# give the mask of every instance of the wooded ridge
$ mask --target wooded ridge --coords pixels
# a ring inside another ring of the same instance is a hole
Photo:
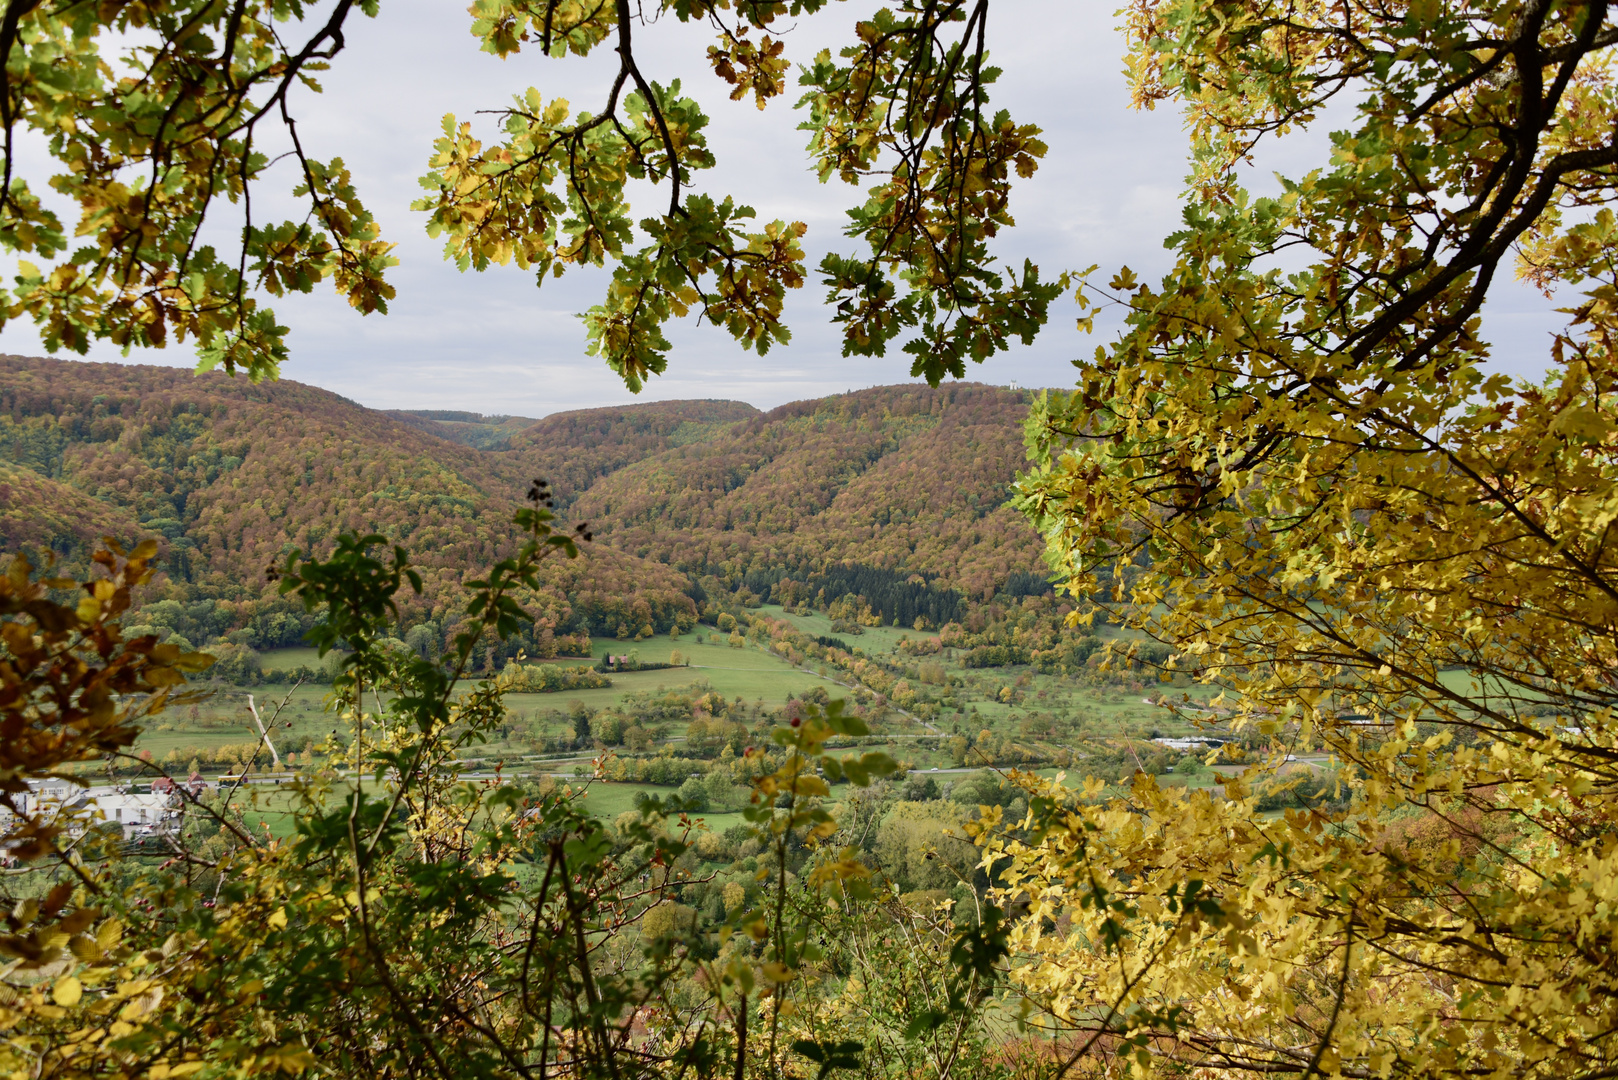
[[[281,608],[263,572],[294,548],[322,553],[343,530],[374,531],[412,550],[426,581],[413,618],[441,618],[457,591],[461,569],[498,559],[512,544],[506,525],[532,478],[548,479],[566,518],[589,521],[598,536],[584,560],[555,570],[554,591],[538,605],[555,627],[610,631],[623,621],[663,629],[715,587],[765,599],[780,580],[905,582],[986,599],[1012,577],[1039,571],[1039,537],[1003,505],[1021,458],[1025,394],[974,384],[886,387],[786,405],[766,413],[738,401],[675,401],[559,413],[511,431],[523,418],[373,411],[330,392],[289,381],[263,384],[163,367],[84,363],[10,356],[0,360],[0,543],[48,549],[69,564],[81,563],[100,536],[159,538],[163,570],[150,598],[216,602],[214,634],[255,624],[259,647],[294,643],[302,625],[265,620]]]

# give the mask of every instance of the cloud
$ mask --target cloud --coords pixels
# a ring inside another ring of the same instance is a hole
[[[585,355],[585,335],[574,314],[599,301],[607,274],[574,271],[537,289],[533,275],[510,267],[463,275],[446,262],[409,205],[445,112],[488,125],[474,111],[498,107],[531,85],[580,109],[598,109],[613,73],[611,54],[549,62],[526,54],[504,61],[478,51],[461,4],[401,0],[382,5],[378,19],[353,18],[345,50],[322,78],[327,93],[296,101],[304,143],[316,157],[343,156],[403,261],[390,275],[399,293],[389,315],[361,317],[328,291],[272,302],[293,333],[285,377],[325,387],[363,403],[383,408],[456,408],[527,415],[634,400],[601,361]],[[1020,0],[995,7],[989,35],[993,62],[1003,68],[994,103],[1045,129],[1050,150],[1037,175],[1016,188],[1012,209],[1019,227],[1004,234],[996,251],[1016,264],[1031,257],[1047,276],[1096,263],[1156,277],[1172,264],[1161,239],[1177,225],[1187,150],[1181,119],[1175,111],[1131,112],[1121,68],[1122,38],[1114,29],[1116,0]],[[828,249],[853,250],[837,231],[857,192],[834,181],[823,185],[809,172],[798,116],[781,100],[760,114],[750,102],[732,103],[703,60],[710,33],[666,18],[637,32],[637,52],[648,77],[663,83],[680,77],[684,91],[702,100],[713,120],[707,134],[720,165],[697,179],[705,190],[733,193],[762,219],[805,220],[811,267]],[[909,357],[844,358],[814,274],[786,305],[793,341],[762,358],[742,351],[724,332],[689,320],[670,328],[674,348],[668,375],[653,379],[639,400],[731,396],[767,408],[791,400],[908,379]],[[968,373],[984,381],[1032,386],[1069,384],[1072,357],[1090,354],[1118,325],[1104,316],[1093,338],[1077,333],[1065,301],[1059,301],[1050,325],[1033,347],[1017,347]],[[830,6],[785,34],[789,56],[799,62],[844,42],[856,17],[877,5],[863,1]],[[1488,325],[1504,331],[1515,357],[1543,356],[1548,305],[1519,289]],[[13,324],[0,333],[0,349],[16,354],[42,351],[30,326]],[[187,349],[133,353],[130,362],[191,365]],[[280,195],[266,191],[262,202],[292,213],[290,171]],[[1304,169],[1314,147],[1293,143],[1280,159]],[[116,349],[97,345],[93,359],[121,360]]]

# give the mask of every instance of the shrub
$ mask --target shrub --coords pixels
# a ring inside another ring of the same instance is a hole
[[[962,666],[968,668],[985,668],[1027,663],[1029,658],[1024,651],[1014,646],[1004,645],[985,645],[974,648],[961,659]]]
[[[521,666],[511,663],[506,670],[513,680],[512,689],[520,692],[539,693],[568,692],[580,690],[612,687],[612,680],[593,667],[583,665],[570,667],[551,664]]]
[[[669,939],[689,934],[696,928],[696,911],[691,907],[666,899],[646,911],[641,920],[641,934],[650,940]]]

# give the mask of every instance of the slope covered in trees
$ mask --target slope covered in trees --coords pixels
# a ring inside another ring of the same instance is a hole
[[[74,363],[0,357],[0,457],[9,463],[13,497],[7,500],[5,540],[79,552],[85,532],[161,536],[166,574],[154,588],[166,597],[192,603],[214,602],[203,626],[212,635],[251,626],[259,646],[291,643],[303,628],[265,580],[265,569],[293,548],[327,551],[339,532],[373,530],[410,549],[424,577],[424,596],[413,600],[412,619],[442,619],[466,569],[504,556],[513,546],[510,520],[523,496],[533,454],[487,454],[431,435],[325,391],[287,381],[266,385],[166,368]],[[601,545],[580,563],[555,571],[554,594],[541,606],[559,624],[574,619],[567,596],[607,594],[627,610],[638,599],[666,625],[676,610],[690,610],[684,576]]]
[[[1026,523],[1004,507],[1010,482],[1023,461],[1021,423],[1028,405],[1020,393],[970,383],[934,388],[919,386],[884,387],[783,406],[700,442],[670,448],[600,479],[572,504],[573,514],[588,518],[618,547],[737,583],[749,572],[784,568],[800,578],[842,561],[932,576],[976,599],[991,597],[1012,574],[1040,569],[1041,541]]]
[[[384,414],[399,422],[448,440],[462,443],[480,449],[494,450],[507,448],[513,435],[526,429],[537,422],[535,418],[509,415],[489,415],[457,410],[388,410]]]
[[[602,477],[675,447],[705,443],[726,431],[732,423],[759,417],[761,412],[745,402],[698,400],[581,410],[554,414],[512,438],[511,447],[516,455],[530,454],[543,466],[562,506],[570,504]]]
[[[246,628],[258,647],[293,643],[306,627],[266,581],[264,570],[294,548],[326,552],[341,531],[373,530],[413,551],[426,583],[407,615],[440,629],[465,567],[486,565],[511,549],[510,521],[531,478],[547,478],[569,520],[591,522],[598,536],[585,559],[552,569],[546,593],[529,599],[542,625],[511,648],[541,648],[542,633],[662,631],[696,617],[707,588],[826,606],[849,594],[848,611],[910,624],[918,615],[937,625],[1038,568],[1038,537],[1001,505],[1021,457],[1022,395],[979,385],[881,388],[762,411],[740,402],[665,402],[555,414],[510,436],[512,418],[384,413],[292,381],[261,384],[174,369],[0,357],[0,482],[6,486],[0,536],[9,550],[28,544],[80,560],[99,535],[158,537],[163,569],[153,594],[193,608],[176,631],[205,640]]]
[[[26,547],[38,553],[47,551],[73,564],[84,563],[101,537],[110,535],[126,545],[141,529],[133,514],[31,470],[0,460],[0,547],[12,552]]]

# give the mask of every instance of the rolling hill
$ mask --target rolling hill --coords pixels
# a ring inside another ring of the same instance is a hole
[[[833,563],[850,562],[932,578],[975,597],[987,598],[1014,573],[1038,569],[1042,542],[1023,519],[1005,506],[1011,480],[1024,461],[1021,428],[1027,405],[1021,394],[971,383],[935,389],[918,386],[885,387],[783,406],[698,440],[629,462],[592,483],[571,505],[571,513],[598,524],[599,533],[617,547],[692,571],[731,579],[780,571],[801,575]]]
[[[195,632],[209,637],[246,628],[260,646],[297,638],[303,621],[266,583],[263,570],[294,548],[323,551],[341,530],[372,530],[410,549],[427,582],[407,614],[449,631],[462,577],[514,549],[510,520],[531,477],[548,478],[568,519],[591,521],[599,539],[579,562],[557,567],[543,596],[530,598],[551,628],[610,631],[621,625],[661,629],[696,614],[708,591],[745,589],[764,598],[782,582],[875,581],[882,587],[959,591],[967,599],[988,599],[1012,577],[1039,571],[1040,541],[1024,521],[1003,507],[1008,484],[1022,463],[1023,394],[975,384],[885,387],[788,405],[766,413],[730,400],[665,402],[559,413],[513,430],[520,418],[441,413],[386,413],[290,380],[266,385],[168,368],[0,356],[0,543],[50,548],[65,559],[82,558],[97,535],[161,537],[168,575],[153,594],[201,609]]]

